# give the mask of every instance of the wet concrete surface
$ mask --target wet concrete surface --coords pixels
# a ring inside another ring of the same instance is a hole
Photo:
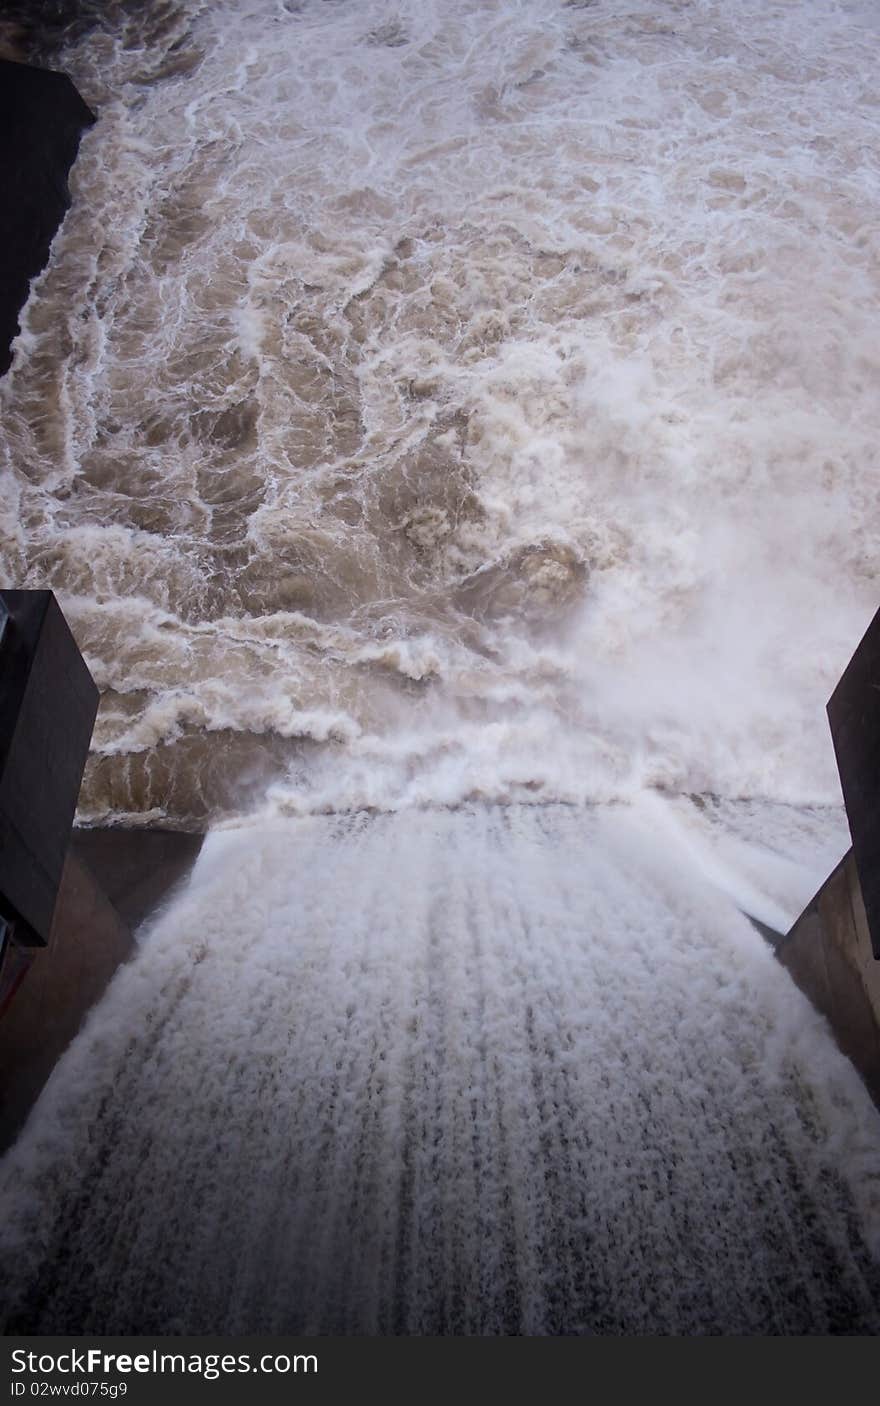
[[[880,962],[875,961],[855,857],[851,850],[836,868],[777,948],[777,955],[816,1008],[827,1018],[840,1048],[857,1068],[874,1100],[880,1109]]]
[[[0,1150],[12,1143],[55,1066],[119,966],[132,955],[137,944],[134,935],[139,925],[151,917],[187,875],[201,848],[203,836],[173,832],[96,829],[75,831],[66,859],[48,946],[17,951],[31,960],[0,1016]]]

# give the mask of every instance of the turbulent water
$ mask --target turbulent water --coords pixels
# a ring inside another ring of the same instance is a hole
[[[880,1137],[868,1096],[741,912],[783,931],[847,845],[823,705],[878,603],[878,12],[872,3],[555,0],[188,0],[188,4],[86,6],[59,59],[99,115],[72,174],[74,204],[24,314],[13,370],[2,384],[0,568],[9,584],[54,587],[103,694],[81,818],[188,826],[218,819],[188,891],[157,924],[60,1068],[7,1167],[8,1322],[58,1331],[675,1332],[877,1331]]]
[[[85,138],[73,178],[75,203],[27,313],[15,370],[3,386],[3,576],[58,591],[104,696],[82,813],[94,819],[128,812],[185,823],[252,804],[286,812],[427,801],[616,798],[644,787],[838,801],[823,704],[877,604],[877,179],[876,8],[872,5],[637,3],[276,3],[228,3],[125,8],[116,28],[92,30],[63,60],[101,120]]]

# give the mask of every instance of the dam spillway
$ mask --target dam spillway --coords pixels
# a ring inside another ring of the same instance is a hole
[[[655,807],[593,810],[551,805],[288,821],[270,830],[217,832],[205,846],[190,886],[144,942],[54,1077],[3,1172],[7,1329],[60,1333],[528,1334],[877,1332],[880,1153],[876,1110],[824,1027],[735,904],[688,861],[687,825]]]
[[[72,205],[23,312],[11,372],[0,381],[0,565],[5,586],[55,590],[102,697],[79,810],[81,823],[211,830],[188,889],[138,936],[139,949],[60,1064],[3,1169],[4,1324],[36,1331],[417,1333],[876,1332],[878,1120],[863,1088],[745,915],[781,933],[849,845],[823,706],[878,604],[876,7],[868,3],[556,0],[278,0],[165,1],[137,7],[88,7],[53,56],[96,115],[71,174]]]

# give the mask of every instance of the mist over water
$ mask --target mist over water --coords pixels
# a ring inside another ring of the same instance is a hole
[[[55,588],[104,697],[80,805],[82,820],[224,826],[210,834],[190,887],[152,929],[58,1070],[5,1169],[8,1322],[38,1331],[599,1332],[876,1332],[880,1167],[876,1114],[851,1068],[741,913],[784,932],[849,844],[823,706],[878,603],[878,127],[876,9],[869,4],[416,0],[223,0],[115,9],[68,44],[62,63],[100,115],[73,170],[74,204],[27,306],[13,370],[0,385],[0,570],[11,584]]]

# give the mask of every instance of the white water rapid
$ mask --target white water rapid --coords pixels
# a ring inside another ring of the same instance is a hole
[[[116,7],[70,42],[59,59],[98,114],[72,174],[74,203],[25,311],[13,369],[0,386],[0,563],[6,584],[55,588],[103,696],[79,813],[83,822],[213,827],[189,885],[157,919],[60,1065],[2,1169],[6,1325],[44,1332],[246,1332],[527,1334],[876,1332],[880,1326],[880,1120],[858,1078],[744,913],[784,932],[849,844],[823,706],[878,603],[880,467],[877,6],[864,0],[621,0],[188,0]]]

